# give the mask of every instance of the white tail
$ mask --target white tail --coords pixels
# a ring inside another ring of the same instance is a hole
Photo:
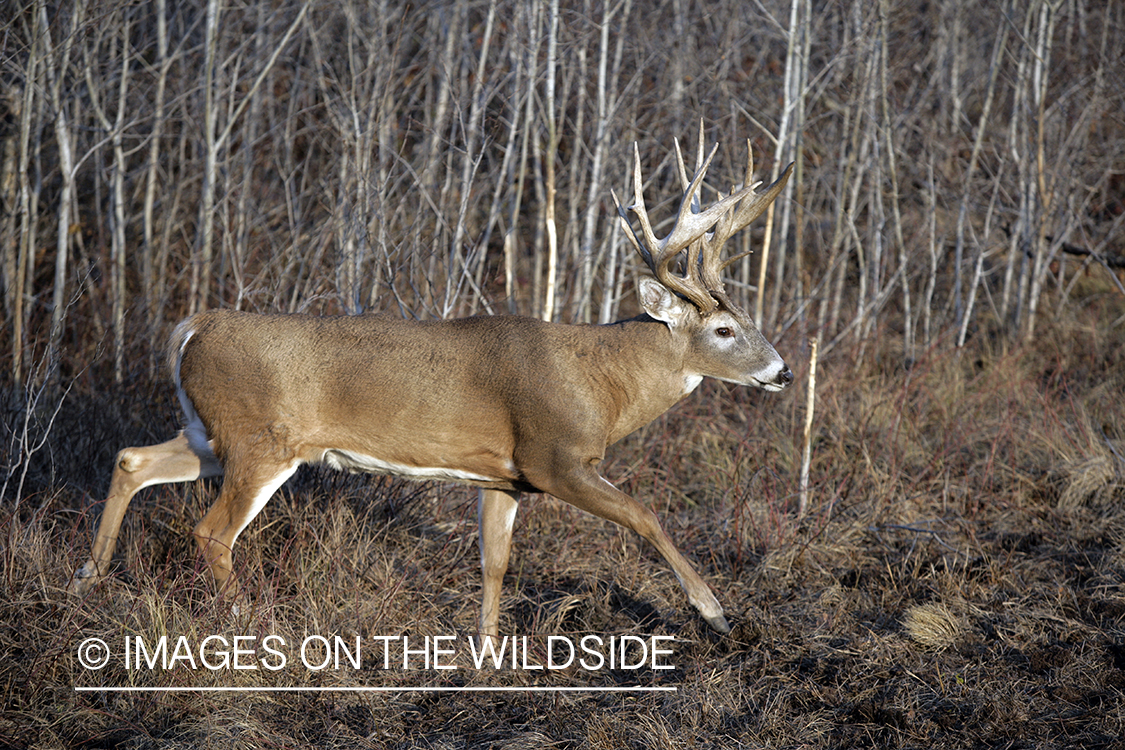
[[[748,163],[744,187],[703,211],[699,204],[700,186],[715,149],[704,159],[701,127],[697,172],[689,183],[681,156],[678,163],[685,192],[675,226],[666,238],[656,238],[642,200],[639,156],[634,157],[635,204],[618,212],[627,235],[657,278],[642,277],[638,291],[646,315],[604,326],[571,326],[506,315],[420,323],[379,315],[324,317],[209,311],[185,319],[172,334],[169,359],[187,425],[173,440],[157,445],[120,451],[90,558],[75,574],[69,588],[80,594],[108,573],[123,516],[133,495],[145,486],[224,475],[220,496],[193,532],[218,585],[232,585],[232,549],[238,536],[302,463],[324,463],[339,469],[459,482],[481,487],[479,513],[483,584],[480,632],[498,635],[500,587],[507,565],[519,492],[544,492],[631,529],[652,543],[673,568],[689,599],[716,631],[730,631],[721,607],[705,583],[669,541],[652,512],[605,481],[596,470],[607,446],[658,417],[707,377],[779,391],[793,380],[790,370],[745,314],[731,303],[722,288],[720,250],[726,239],[758,216],[779,193],[791,170],[759,193]],[[671,271],[682,250],[687,250],[683,276]],[[640,233],[629,224],[628,209],[638,216]]]

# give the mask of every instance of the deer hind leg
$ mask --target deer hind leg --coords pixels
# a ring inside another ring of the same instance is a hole
[[[724,634],[731,631],[720,604],[708,586],[675,547],[662,529],[655,514],[636,500],[617,489],[599,475],[592,465],[582,464],[579,468],[537,484],[544,490],[581,509],[633,530],[654,545],[673,570],[690,602],[714,630]]]
[[[482,602],[479,628],[482,636],[499,637],[499,611],[503,577],[508,566],[514,522],[518,506],[518,494],[513,492],[481,489],[479,497],[478,508],[479,536],[482,573]]]
[[[76,571],[69,584],[68,591],[78,595],[85,594],[107,574],[113,556],[124,515],[134,495],[143,488],[161,484],[191,481],[204,477],[222,475],[222,469],[213,454],[199,455],[190,445],[187,436],[182,432],[170,441],[151,446],[126,448],[118,453],[108,495],[105,501],[89,560]]]
[[[217,587],[238,595],[238,588],[233,576],[232,550],[238,536],[261,511],[276,491],[298,468],[300,461],[283,464],[260,461],[249,462],[241,458],[228,460],[226,478],[216,501],[193,531],[201,555],[208,564]],[[254,463],[256,468],[237,470],[244,463]]]

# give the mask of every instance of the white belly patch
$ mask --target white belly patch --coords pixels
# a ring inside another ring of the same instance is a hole
[[[387,461],[366,455],[338,449],[331,449],[324,452],[322,461],[332,468],[345,471],[395,475],[413,479],[428,480],[482,482],[492,483],[504,480],[455,469],[443,468],[410,466]]]

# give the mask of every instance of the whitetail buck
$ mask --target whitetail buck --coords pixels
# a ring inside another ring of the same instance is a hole
[[[701,127],[696,172],[689,184],[678,142],[676,148],[684,194],[673,229],[662,239],[655,236],[643,199],[639,152],[634,148],[634,212],[641,229],[637,233],[614,195],[622,228],[654,275],[638,281],[643,316],[607,325],[566,325],[507,315],[419,323],[381,315],[325,317],[208,311],[181,321],[170,339],[170,364],[187,425],[173,440],[154,446],[127,448],[119,453],[90,559],[75,573],[69,588],[81,594],[108,573],[124,512],[136,491],[152,485],[224,475],[217,500],[193,532],[219,588],[232,585],[232,549],[238,536],[302,463],[322,463],[340,469],[464,483],[480,487],[479,538],[483,575],[480,633],[498,635],[500,587],[507,567],[519,492],[544,492],[631,529],[652,543],[672,567],[690,601],[717,632],[729,632],[722,608],[706,584],[671,543],[651,511],[607,482],[597,471],[607,446],[660,416],[708,377],[778,392],[792,381],[792,372],[743,311],[731,303],[722,286],[720,250],[727,238],[760,215],[779,193],[791,170],[762,192],[751,182],[752,162],[748,159],[744,186],[703,211],[699,199],[701,185],[717,146],[704,159]],[[683,275],[672,270],[686,249]]]

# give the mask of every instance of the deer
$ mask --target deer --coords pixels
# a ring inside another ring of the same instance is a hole
[[[123,517],[135,493],[149,486],[222,476],[218,496],[192,532],[219,593],[239,590],[231,557],[237,538],[302,464],[325,464],[336,469],[463,484],[478,487],[479,548],[482,574],[479,636],[498,638],[502,581],[508,566],[520,494],[545,493],[633,531],[652,544],[672,569],[691,604],[715,632],[728,633],[731,628],[715,595],[662,529],[654,512],[604,479],[597,469],[610,445],[651,422],[695,390],[704,377],[776,392],[792,383],[793,372],[748,316],[726,293],[721,273],[743,254],[724,260],[720,251],[730,236],[752,222],[776,199],[792,172],[792,164],[768,188],[753,180],[753,156],[748,153],[744,184],[704,209],[699,194],[718,144],[705,156],[702,122],[694,174],[689,181],[678,139],[674,146],[683,195],[671,231],[661,239],[656,235],[643,198],[639,147],[633,145],[633,203],[625,209],[611,191],[621,229],[650,272],[637,278],[641,315],[606,325],[573,325],[505,315],[419,321],[383,314],[328,316],[207,310],[180,321],[169,338],[168,362],[186,425],[171,441],[119,451],[89,558],[72,576],[67,590],[82,596],[108,575]]]

